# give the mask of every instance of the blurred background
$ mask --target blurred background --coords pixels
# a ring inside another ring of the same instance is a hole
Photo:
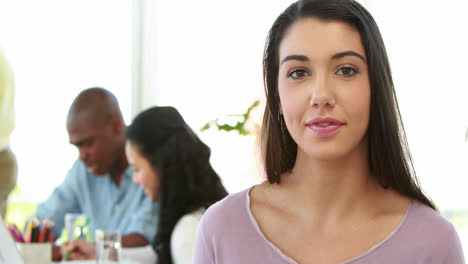
[[[233,114],[243,114],[254,101],[264,98],[261,62],[266,35],[276,16],[293,1],[287,0],[248,0],[228,1],[224,0],[180,1],[158,0],[41,0],[1,0],[0,5],[0,44],[16,75],[16,127],[12,137],[11,146],[17,157],[19,167],[18,186],[10,197],[7,220],[19,222],[28,214],[60,184],[77,156],[75,148],[69,144],[64,122],[70,103],[81,90],[94,86],[106,87],[118,97],[127,125],[139,111],[154,105],[171,105],[178,108],[189,124],[197,132],[207,121]],[[361,2],[371,12],[380,28],[387,48],[400,107],[416,171],[424,190],[436,203],[444,215],[454,223],[460,234],[465,251],[468,247],[468,143],[466,138],[468,125],[468,93],[465,67],[468,56],[464,50],[468,47],[468,39],[464,25],[468,23],[465,12],[468,6],[465,1],[453,0],[444,1],[402,0],[387,1],[367,0]],[[212,163],[230,192],[240,191],[262,180],[257,143],[258,126],[263,108],[258,106],[249,120],[250,135],[242,136],[235,132],[218,131],[214,127],[198,134],[212,148]],[[221,118],[221,121],[229,123],[234,121]]]

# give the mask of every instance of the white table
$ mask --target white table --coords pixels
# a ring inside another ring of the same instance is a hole
[[[148,245],[144,247],[130,248],[123,248],[121,253],[122,259],[119,264],[152,264],[156,263],[157,257],[151,245]],[[53,262],[53,264],[96,264],[96,260],[86,260],[82,261],[71,261]]]
[[[68,261],[54,262],[51,263],[55,264],[96,264],[96,260],[85,260],[79,261],[81,260],[77,260],[73,261]],[[128,260],[123,260],[118,264],[139,264],[139,262]],[[115,262],[109,262],[112,263],[117,263]]]

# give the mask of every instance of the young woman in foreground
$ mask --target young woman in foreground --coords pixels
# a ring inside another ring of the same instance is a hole
[[[208,209],[200,224],[194,255],[194,264],[222,263],[245,264],[269,263],[360,264],[366,263],[393,264],[438,263],[456,264],[464,263],[460,242],[453,226],[438,213],[432,201],[423,194],[416,180],[396,100],[390,68],[382,38],[374,19],[360,4],[352,0],[311,0],[295,2],[277,18],[269,32],[264,55],[264,78],[267,101],[262,128],[264,163],[268,180],[247,190],[231,195]]]

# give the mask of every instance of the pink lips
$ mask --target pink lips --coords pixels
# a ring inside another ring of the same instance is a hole
[[[331,118],[315,118],[307,123],[306,126],[307,126],[316,134],[321,137],[328,137],[336,133],[344,124],[344,123],[335,119]]]

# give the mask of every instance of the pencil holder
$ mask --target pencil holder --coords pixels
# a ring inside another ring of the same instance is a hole
[[[16,243],[18,250],[24,261],[24,264],[52,264],[52,243]]]

